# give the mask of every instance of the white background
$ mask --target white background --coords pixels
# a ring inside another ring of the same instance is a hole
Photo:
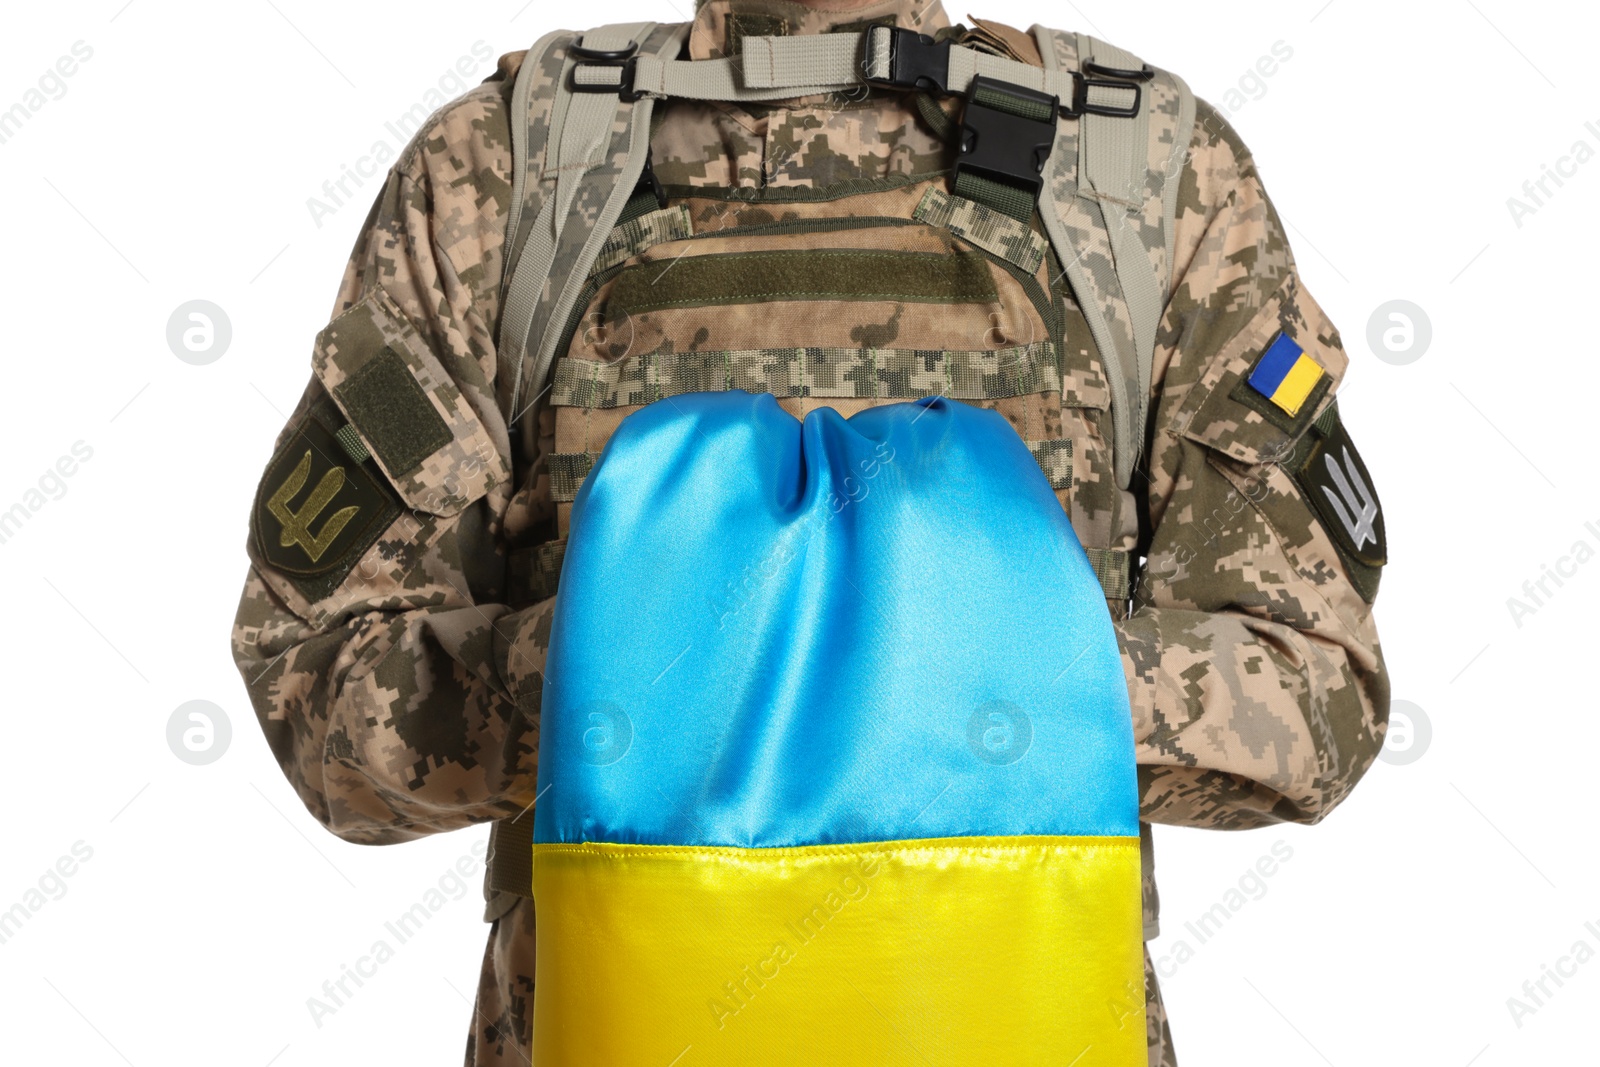
[[[519,0],[389,3],[101,1],[7,6],[0,42],[0,109],[11,107],[78,41],[94,54],[0,150],[6,370],[0,511],[20,502],[78,441],[93,453],[0,548],[5,614],[6,833],[0,841],[0,906],[45,901],[0,948],[0,1060],[84,1064],[459,1064],[484,936],[477,879],[449,880],[486,834],[471,831],[395,848],[364,849],[327,836],[299,805],[263,743],[227,651],[251,496],[274,437],[309,376],[309,351],[379,178],[318,227],[306,201],[389,134],[386,129],[480,40],[495,54],[521,48],[553,26],[685,17],[688,0],[605,0],[570,9]],[[1593,1062],[1600,958],[1586,964],[1518,1020],[1506,1002],[1581,941],[1600,953],[1600,868],[1593,852],[1597,559],[1577,566],[1535,606],[1522,591],[1581,542],[1600,551],[1600,496],[1594,471],[1596,210],[1600,159],[1585,163],[1518,225],[1506,202],[1582,141],[1600,151],[1594,9],[1552,3],[1265,0],[1054,3],[986,0],[978,15],[1091,30],[1185,76],[1201,95],[1229,107],[1287,221],[1306,282],[1343,332],[1353,362],[1341,406],[1384,498],[1392,551],[1378,614],[1396,694],[1431,721],[1431,742],[1382,763],[1325,825],[1231,834],[1160,830],[1166,992],[1184,1065],[1497,1065]],[[336,1013],[314,1021],[306,1003],[442,880],[454,898]],[[165,341],[168,316],[194,298],[218,303],[232,320],[232,347],[207,367],[180,363]],[[183,702],[220,705],[234,732],[222,759],[190,767],[168,750],[167,720]],[[1397,298],[1416,303],[1431,320],[1432,346],[1407,366],[1380,361],[1367,339],[1374,311]],[[1294,852],[1203,945],[1186,930],[1282,840]],[[1293,50],[1268,78],[1249,77],[1278,41]],[[64,879],[45,875],[75,847],[93,854]],[[1514,619],[1512,596],[1536,609]]]

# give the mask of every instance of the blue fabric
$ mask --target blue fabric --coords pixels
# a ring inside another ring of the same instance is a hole
[[[1264,352],[1251,373],[1248,380],[1251,387],[1268,398],[1272,397],[1301,356],[1304,349],[1285,333],[1280,333]]]
[[[649,406],[625,419],[577,496],[551,634],[543,698],[536,841],[604,841],[761,847],[983,835],[1135,835],[1138,831],[1132,733],[1125,677],[1103,593],[1062,509],[1031,454],[1001,415],[940,398],[869,409],[847,420],[828,408],[795,420],[770,396],[733,391],[675,397]]]

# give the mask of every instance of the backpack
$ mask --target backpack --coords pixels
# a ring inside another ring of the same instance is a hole
[[[1138,806],[1128,695],[1115,634],[1093,571],[1039,466],[1001,414],[941,397],[871,407],[848,418],[825,406],[797,421],[769,394],[724,389],[649,405],[624,420],[578,494],[546,663],[530,879],[538,922],[531,1061],[546,1067],[631,1063],[770,1064],[1079,1063],[1132,1067],[1146,1063]]]
[[[501,407],[533,455],[537,437],[553,436],[546,472],[558,511],[558,539],[512,556],[515,581],[549,596],[578,537],[578,500],[596,478],[601,456],[649,405],[676,412],[705,390],[741,390],[787,398],[831,398],[837,406],[939,395],[998,409],[1021,435],[1049,486],[1063,492],[1074,481],[1127,488],[1145,437],[1154,337],[1171,274],[1173,217],[1195,101],[1182,81],[1092,37],[1035,27],[1030,35],[1044,65],[1020,61],[1022,33],[993,25],[929,37],[885,24],[817,36],[743,38],[739,54],[715,60],[678,61],[688,26],[641,23],[543,37],[522,61],[512,100],[513,181],[499,343]],[[657,99],[757,102],[853,91],[864,83],[928,98],[965,97],[954,171],[826,204],[798,197],[776,204],[665,195],[649,156],[651,119]],[[1111,464],[1084,477],[1088,458],[1051,428],[1051,405],[1104,409]],[[718,340],[728,308],[706,311],[701,331],[693,318],[732,286],[798,304],[767,303],[775,345],[746,331]],[[497,825],[489,885],[528,896],[531,818]],[[835,326],[802,313],[832,287],[856,300],[875,287],[915,311]],[[1107,601],[1127,600],[1133,564],[1127,551],[1091,543],[1086,556]],[[1105,373],[1064,376],[1059,349],[1069,315],[1094,339]],[[974,316],[995,311],[994,339],[949,345],[934,322],[942,315],[972,339]],[[1074,300],[1069,307],[1034,275],[1064,273]],[[1114,1002],[1142,1012],[1141,975]],[[929,244],[928,231],[945,235],[942,249]],[[794,258],[791,245],[818,253]]]
[[[647,209],[650,122],[657,99],[759,102],[873,87],[968,97],[961,152],[952,183],[961,202],[1025,221],[1035,206],[1109,372],[1118,486],[1127,487],[1144,441],[1155,336],[1172,270],[1173,219],[1196,101],[1184,80],[1092,36],[1035,26],[1031,32],[1045,63],[1042,68],[972,46],[996,42],[995,33],[967,33],[963,44],[888,25],[815,36],[744,38],[740,55],[697,61],[677,60],[690,26],[637,23],[547,34],[526,54],[511,99],[513,170],[499,349],[505,385],[500,400],[513,426],[533,412],[591,270],[620,247],[639,247],[639,234],[625,232]],[[1018,32],[986,23],[1001,34]]]

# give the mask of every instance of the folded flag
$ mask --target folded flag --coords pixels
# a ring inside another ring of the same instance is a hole
[[[1025,445],[1000,415],[939,398],[870,409],[847,419],[826,408],[797,421],[768,396],[731,392],[674,397],[625,419],[578,494],[552,627],[543,700],[533,874],[538,923],[533,1062],[538,1065],[1062,1064],[1132,1067],[1146,1062],[1135,767],[1125,675],[1101,587],[1057,499]]]

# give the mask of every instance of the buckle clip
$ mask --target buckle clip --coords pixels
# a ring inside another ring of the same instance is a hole
[[[570,89],[576,93],[610,94],[615,93],[625,100],[638,100],[643,94],[635,92],[634,87],[639,46],[638,42],[630,42],[626,48],[609,50],[586,47],[580,43],[569,46],[570,54],[579,60],[572,70]],[[577,75],[584,68],[603,68],[615,68],[620,71],[618,84],[583,83]]]
[[[960,138],[960,153],[953,166],[952,181],[956,181],[965,170],[986,178],[1030,190],[1036,202],[1044,186],[1043,170],[1056,141],[1055,116],[1060,108],[1059,98],[984,76],[975,79],[966,106]],[[1047,119],[1030,118],[980,101],[980,96],[992,97],[997,94],[1008,95],[1024,103],[1031,103],[1051,117]]]
[[[657,209],[663,209],[667,206],[668,198],[663,185],[653,168],[653,149],[647,147],[647,156],[640,178],[633,195],[637,197],[647,192],[652,195],[657,205]]]
[[[949,96],[950,40],[936,43],[933,38],[902,27],[874,26],[865,35],[867,83],[879,87],[907,90],[916,89],[944,96]],[[875,39],[879,32],[888,34],[887,76],[874,79],[870,75]]]
[[[1087,114],[1111,117],[1136,118],[1142,105],[1142,79],[1127,80],[1087,77],[1083,73],[1074,71],[1072,75],[1073,83],[1073,99],[1070,107],[1063,105],[1060,112],[1064,117],[1077,118]],[[1131,103],[1125,106],[1090,102],[1089,95],[1091,89],[1109,89],[1132,93]],[[1098,70],[1107,70],[1089,62],[1085,68],[1093,67]]]

